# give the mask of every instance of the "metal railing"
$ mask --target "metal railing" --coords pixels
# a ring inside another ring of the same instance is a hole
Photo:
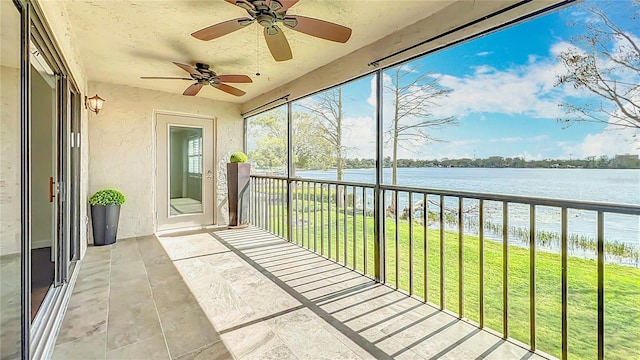
[[[594,311],[594,345],[585,344],[599,360],[605,357],[605,254],[618,251],[612,259],[624,259],[638,264],[638,249],[619,243],[612,245],[605,241],[605,216],[630,216],[640,223],[640,206],[428,189],[338,181],[318,180],[253,175],[251,188],[253,224],[343,265],[455,314],[460,318],[500,333],[503,338],[522,344],[534,351],[552,353],[566,360],[569,349],[569,262],[588,267],[582,257],[569,256],[571,251],[584,255],[593,249],[597,284],[593,284],[597,307]],[[539,346],[538,316],[544,315],[543,325],[548,326],[555,314],[541,313],[538,302],[539,292],[547,308],[549,303],[560,304],[559,328]],[[569,232],[570,214],[594,220],[595,228],[593,241]],[[537,275],[544,270],[544,286],[556,279],[560,284],[559,291],[541,290]],[[559,258],[558,272],[546,270]],[[551,224],[540,219],[558,216],[559,220]],[[556,233],[547,229],[554,224],[560,227]],[[545,269],[535,267],[539,261],[544,261]],[[629,299],[630,305],[640,299]],[[523,292],[529,292],[524,301]]]

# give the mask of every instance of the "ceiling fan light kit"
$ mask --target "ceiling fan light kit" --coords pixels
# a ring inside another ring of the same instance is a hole
[[[287,15],[287,10],[300,0],[224,0],[245,10],[246,10],[250,17],[239,18],[225,21],[202,29],[192,33],[193,37],[205,41],[213,40],[243,28],[255,22],[264,27],[264,37],[271,54],[276,61],[285,61],[293,58],[290,46],[286,37],[278,23],[290,29],[316,37],[336,42],[343,43],[348,41],[352,32],[350,28],[323,20],[296,15]]]

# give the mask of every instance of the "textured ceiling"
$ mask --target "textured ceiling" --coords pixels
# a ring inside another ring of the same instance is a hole
[[[131,1],[117,0],[105,1],[67,0],[62,2],[69,16],[74,38],[80,50],[83,65],[90,80],[108,82],[177,93],[181,93],[191,82],[176,80],[142,80],[139,76],[183,76],[188,74],[171,63],[175,61],[193,64],[197,61],[207,63],[219,74],[243,74],[251,76],[255,83],[234,85],[248,93],[239,98],[210,87],[204,88],[198,96],[214,99],[241,103],[286,83],[308,72],[354,51],[446,7],[454,0],[431,1],[333,0],[301,0],[288,10],[287,14],[314,17],[344,25],[354,29],[351,38],[345,45],[316,38],[288,29],[284,29],[292,49],[294,59],[283,62],[275,62],[268,51],[262,33],[262,27],[255,23],[241,30],[208,42],[192,38],[191,33],[207,26],[230,19],[247,16],[246,11],[223,0],[193,1]],[[258,77],[253,75],[258,71],[262,74]]]

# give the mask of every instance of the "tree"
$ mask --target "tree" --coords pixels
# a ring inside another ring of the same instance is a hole
[[[292,117],[293,119],[293,130],[292,139],[294,168],[292,176],[295,176],[295,169],[320,169],[325,170],[330,166],[332,158],[331,154],[332,144],[326,140],[324,130],[319,119],[312,115],[302,112],[294,112]]]
[[[304,102],[299,104],[304,108],[310,112],[310,114],[318,118],[319,133],[330,147],[337,171],[337,181],[343,180],[343,176],[346,159],[345,159],[347,147],[343,143],[343,130],[345,130],[345,126],[343,122],[343,102],[342,87],[336,87],[313,96],[309,102]]]
[[[628,29],[624,29],[617,24],[601,8],[589,7],[587,11],[592,17],[585,25],[585,30],[582,35],[572,39],[573,46],[559,55],[559,59],[566,69],[566,73],[558,77],[557,85],[570,85],[579,90],[585,90],[597,96],[601,101],[588,101],[573,103],[565,102],[560,105],[567,117],[559,119],[569,125],[573,122],[597,122],[625,128],[640,128],[640,45],[638,41],[638,33],[634,34]],[[637,26],[637,17],[640,13],[640,0],[632,2],[632,11],[627,10],[627,2],[612,2],[613,6],[624,4],[624,11],[631,16],[629,24]]]
[[[287,119],[281,111],[273,111],[258,116],[250,120],[248,133],[261,135],[255,142],[255,148],[249,152],[249,157],[260,167],[285,170],[287,166]],[[304,113],[296,112],[292,115],[294,123],[292,151],[295,172],[295,168],[324,168],[330,159],[327,155],[330,150],[329,144],[324,139],[318,125],[318,119]]]
[[[392,142],[392,155],[391,159],[392,173],[392,184],[397,184],[398,153],[398,147],[414,148],[420,143],[425,142],[442,141],[429,134],[428,130],[457,124],[457,119],[452,116],[439,117],[433,115],[433,109],[439,106],[438,100],[448,95],[452,90],[442,87],[439,83],[440,78],[429,72],[420,73],[415,66],[402,65],[386,72],[390,77],[390,81],[385,84],[386,93],[391,95],[393,102],[393,116],[392,121],[386,132],[387,140]],[[395,212],[395,205],[392,201],[389,211]]]
[[[252,118],[248,121],[247,128],[248,137],[258,138],[255,142],[254,149],[250,149],[248,153],[250,160],[256,163],[258,167],[271,169],[286,170],[287,166],[287,125],[286,118],[280,110],[267,112]]]

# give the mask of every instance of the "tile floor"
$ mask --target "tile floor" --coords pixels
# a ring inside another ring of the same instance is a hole
[[[259,229],[249,228],[241,230],[224,230],[159,237],[151,236],[121,240],[109,247],[90,247],[83,262],[53,355],[54,359],[349,359],[392,358],[421,359],[540,359],[537,355],[389,288]]]

